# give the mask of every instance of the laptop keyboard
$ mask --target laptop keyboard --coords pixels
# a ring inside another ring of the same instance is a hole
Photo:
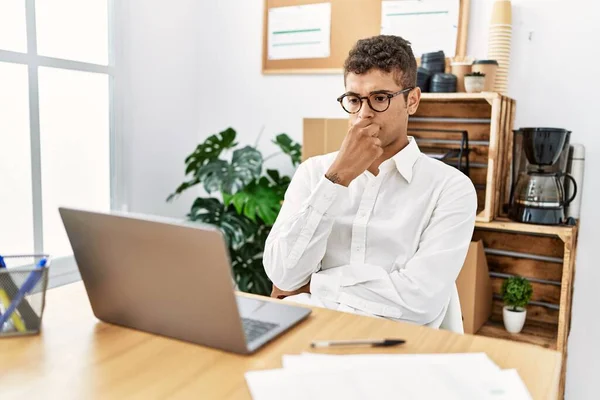
[[[252,319],[248,318],[241,318],[244,330],[247,338],[247,342],[251,342],[259,337],[264,335],[280,325],[267,322]]]

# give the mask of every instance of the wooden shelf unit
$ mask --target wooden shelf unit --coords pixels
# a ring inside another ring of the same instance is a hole
[[[494,295],[492,318],[476,333],[480,335],[524,342],[556,350],[562,353],[563,359],[560,386],[560,399],[564,394],[568,337],[570,329],[572,298],[578,226],[544,226],[518,223],[507,220],[497,220],[490,222],[476,222],[473,240],[483,240],[491,278]],[[526,277],[532,282],[533,290],[532,303],[528,305],[526,322],[523,331],[515,335],[505,331],[502,321],[502,301],[499,295],[502,282],[509,276],[515,275]]]

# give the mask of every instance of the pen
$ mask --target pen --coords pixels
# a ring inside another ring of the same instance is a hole
[[[367,339],[363,340],[348,340],[326,341],[315,341],[311,343],[311,348],[325,348],[329,347],[350,346],[363,346],[365,345],[371,347],[389,347],[404,344],[406,340],[398,339]]]
[[[26,328],[23,319],[14,311],[10,319],[18,332],[25,332]],[[0,288],[0,304],[2,304],[6,313],[10,305],[10,300],[7,294],[4,289]],[[2,329],[2,325],[0,325],[0,332]],[[1,317],[1,312],[0,315]]]
[[[10,319],[12,321],[13,325],[19,332],[23,332],[26,330],[25,325],[21,317],[15,312]],[[0,284],[0,304],[2,304],[4,312],[9,308],[10,304],[10,299],[7,293]],[[4,258],[1,254],[0,256],[0,269],[3,269],[7,268]],[[0,332],[2,329],[2,325],[0,325]],[[0,312],[0,315],[2,315],[2,312]]]

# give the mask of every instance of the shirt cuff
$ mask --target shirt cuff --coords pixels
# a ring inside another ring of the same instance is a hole
[[[322,176],[314,191],[312,193],[308,200],[308,204],[322,215],[326,214],[332,216],[339,216],[343,210],[341,204],[349,189],[346,187],[332,182],[324,176]]]
[[[312,274],[311,279],[310,290],[311,294],[319,298],[337,303],[346,305],[358,310],[379,316],[399,319],[402,315],[402,311],[398,308],[354,295],[347,292],[346,287],[350,286],[348,280],[348,276],[344,272],[345,267],[338,267],[317,272]],[[364,280],[358,279],[355,283],[357,284],[366,282],[373,279],[370,277]]]
[[[312,274],[310,289],[311,293],[336,302],[343,287],[352,286],[369,281],[386,278],[387,274],[382,268],[374,265],[361,264],[356,266],[349,265],[321,270]]]
[[[320,297],[332,301],[337,302],[338,300],[341,284],[342,272],[340,268],[335,268],[321,271],[312,274],[310,285],[310,293]]]

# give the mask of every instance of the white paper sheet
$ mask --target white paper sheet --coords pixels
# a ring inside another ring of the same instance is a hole
[[[299,370],[361,368],[375,366],[382,366],[393,368],[397,366],[409,368],[417,366],[429,366],[433,365],[448,366],[472,373],[476,376],[486,376],[493,375],[501,370],[485,353],[428,354],[369,354],[347,355],[335,355],[312,353],[304,353],[300,355],[282,355],[282,364],[284,368]]]
[[[413,52],[416,57],[420,57],[424,53],[442,50],[448,58],[456,55],[456,43],[458,30],[460,0],[396,0],[396,1],[382,1],[382,17],[381,34],[400,36],[411,42]]]
[[[254,400],[293,400],[342,398],[351,400],[377,398],[430,399],[525,400],[532,400],[516,370],[502,370],[484,353],[444,354],[379,354],[335,355],[312,353],[304,353],[300,355],[283,355],[282,360],[283,369],[247,372],[246,380]]]
[[[443,367],[448,369],[445,375],[459,381],[465,382],[469,385],[476,383],[484,394],[480,394],[480,399],[501,400],[531,400],[531,396],[516,370],[502,370],[484,353],[417,354],[376,354],[336,355],[313,353],[306,353],[299,355],[283,355],[282,364],[286,370],[307,371],[324,371],[333,370],[342,371],[350,369],[367,369],[372,368],[389,370],[393,371],[420,368]]]
[[[515,369],[509,369],[507,370],[503,370],[499,372],[497,381],[495,383],[493,391],[494,391],[494,400],[533,400],[528,390]]]
[[[272,60],[287,59],[321,58],[330,57],[331,3],[320,3],[299,6],[279,7],[269,9],[268,24],[268,59]]]
[[[477,383],[446,366],[432,365],[428,366],[423,365],[409,368],[397,366],[393,369],[379,369],[378,367],[349,369],[339,369],[306,371],[290,369],[285,369],[249,372],[245,375],[253,400],[293,400],[298,399],[325,400],[338,399],[353,400],[376,399],[443,399],[448,400],[485,399],[485,394]]]
[[[477,386],[477,397],[471,398],[488,399],[497,399],[491,396],[499,380],[498,373],[502,370],[484,353],[418,354],[369,354],[347,355],[335,355],[312,353],[304,353],[300,355],[283,355],[282,364],[285,369],[304,371],[312,371],[363,369],[367,370],[372,368],[383,369],[387,371],[410,370],[408,371],[422,370],[426,373],[433,368],[439,368],[439,372],[445,372],[437,377],[451,380],[469,388],[469,392],[476,390],[471,386]],[[395,376],[391,381],[396,381]]]

